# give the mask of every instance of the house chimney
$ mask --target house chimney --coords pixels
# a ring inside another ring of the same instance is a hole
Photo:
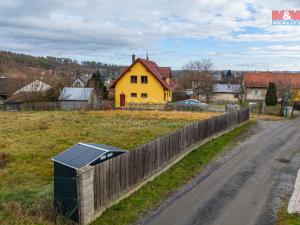
[[[135,54],[132,54],[132,63],[134,63],[136,58]]]

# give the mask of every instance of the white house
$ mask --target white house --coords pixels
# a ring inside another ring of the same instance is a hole
[[[77,87],[82,88],[87,87],[87,85],[92,76],[92,74],[83,74],[77,77],[76,78],[72,84],[72,87]]]
[[[241,90],[241,85],[237,84],[214,84],[213,87],[213,95],[211,100],[214,101],[218,101],[233,102],[237,102],[238,100],[238,95],[240,94]]]

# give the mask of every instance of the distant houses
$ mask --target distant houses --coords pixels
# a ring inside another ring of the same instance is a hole
[[[230,78],[226,77],[222,78],[222,74],[218,73],[213,73],[213,80],[211,97],[210,101],[215,102],[236,102],[241,98],[242,94],[246,100],[251,101],[265,101],[267,87],[271,81],[276,84],[278,96],[278,100],[280,101],[282,96],[284,95],[289,87],[290,86],[292,96],[291,100],[294,102],[300,102],[300,73],[276,72],[243,72],[245,73],[240,73],[235,77]],[[201,82],[201,79],[196,79],[192,81],[191,88],[186,89],[186,93],[192,98],[196,98],[202,101],[207,101],[204,95],[199,94],[195,91],[195,87],[199,86],[199,82]]]
[[[49,92],[52,88],[50,85],[44,82],[39,80],[35,80],[29,83],[22,79],[13,79],[14,85],[14,87],[19,87],[14,89],[14,92],[10,94],[8,98],[4,101],[7,110],[20,110],[21,106],[21,104],[26,103],[32,103],[42,101],[47,101],[48,96]]]
[[[266,92],[268,86],[271,81],[276,84],[279,95],[283,95],[286,91],[290,84],[290,89],[293,91],[294,101],[300,101],[297,98],[300,92],[300,74],[292,73],[286,73],[264,72],[248,72],[244,74],[244,83],[246,91],[246,98],[250,101],[261,101],[265,100]]]
[[[286,94],[289,88],[291,92],[291,101],[300,103],[300,73],[276,72],[248,72],[216,71],[212,73],[209,81],[201,79],[201,73],[193,77],[183,84],[186,89],[178,83],[181,89],[174,91],[175,85],[170,67],[161,67],[152,60],[139,58],[137,59],[133,56],[132,64],[122,70],[118,78],[114,80],[104,79],[100,74],[84,74],[66,78],[58,76],[46,81],[45,79],[24,79],[8,78],[5,76],[0,77],[0,104],[2,109],[5,104],[7,109],[21,109],[21,105],[37,105],[36,102],[45,103],[56,103],[52,105],[65,110],[80,109],[88,106],[94,108],[104,103],[109,103],[112,109],[112,99],[115,98],[115,108],[130,108],[129,105],[146,105],[159,106],[157,109],[165,108],[165,104],[173,101],[173,94],[177,101],[192,98],[198,99],[204,102],[206,98],[211,102],[220,104],[233,103],[244,100],[253,101],[264,101],[266,96],[266,91],[270,82],[274,82],[277,85],[278,101]],[[207,88],[211,95],[209,96],[196,89]],[[201,84],[201,82],[207,82],[207,86]],[[178,98],[177,93],[183,93]],[[109,93],[105,88],[110,88]],[[102,101],[106,99],[110,99],[110,101]]]

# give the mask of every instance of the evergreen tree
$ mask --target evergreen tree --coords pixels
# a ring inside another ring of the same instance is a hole
[[[102,97],[102,99],[105,99],[105,96],[107,96],[107,90],[104,84],[104,83],[103,79],[99,70],[97,70],[94,74],[93,72],[91,79],[89,81],[87,86],[89,87],[93,87],[94,88],[97,95]]]
[[[226,74],[227,79],[228,78],[231,78],[233,75],[231,71],[232,70],[228,70]]]
[[[278,100],[277,99],[277,91],[276,84],[271,82],[270,81],[268,88],[267,87],[266,98],[266,105],[277,105]]]

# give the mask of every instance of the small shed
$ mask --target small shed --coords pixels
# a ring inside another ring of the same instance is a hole
[[[94,90],[94,88],[82,88],[66,87],[64,88],[63,88],[60,95],[58,99],[59,100],[61,104],[61,108],[64,110],[72,110],[79,109],[83,108],[88,105],[94,105],[98,103],[98,99],[96,94]]]
[[[57,211],[77,223],[79,222],[79,211],[78,186],[77,171],[81,168],[87,165],[93,166],[98,164],[104,161],[117,156],[126,152],[125,150],[102,144],[91,144],[79,143],[74,146],[59,154],[52,158],[54,162],[54,205]]]

